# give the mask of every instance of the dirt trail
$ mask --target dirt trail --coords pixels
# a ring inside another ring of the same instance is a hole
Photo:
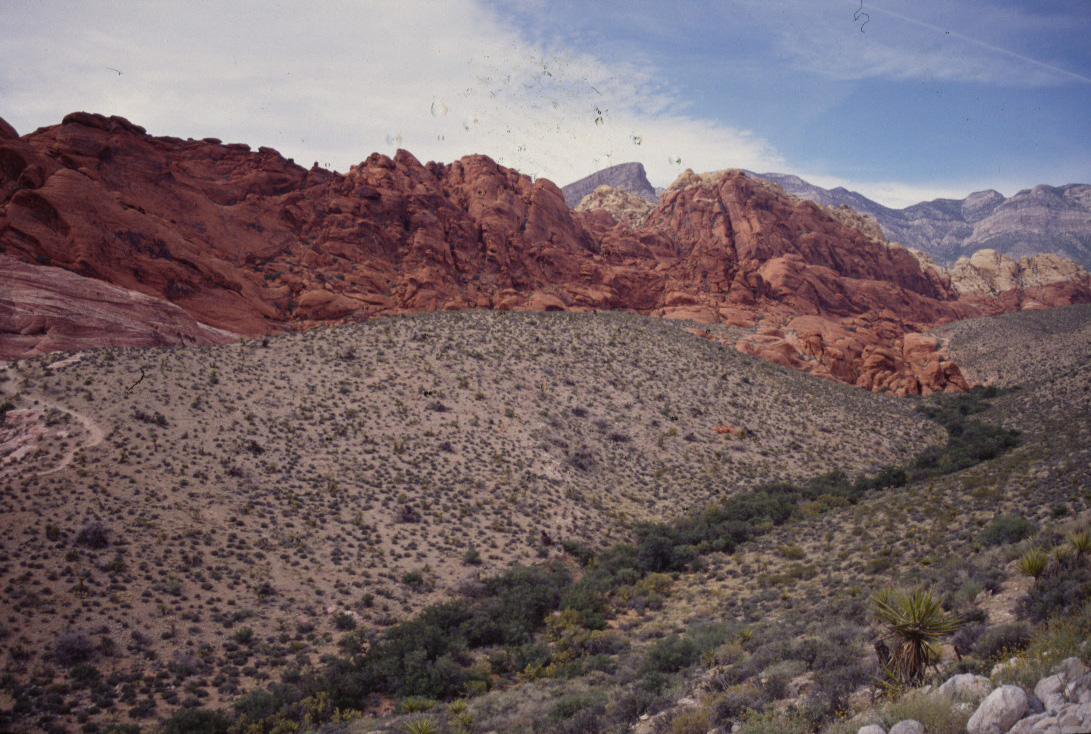
[[[38,476],[50,475],[61,471],[71,465],[75,457],[79,452],[99,445],[105,437],[105,432],[96,422],[86,415],[74,409],[37,395],[30,394],[26,396],[31,402],[36,401],[43,417],[49,409],[54,409],[70,416],[78,422],[84,431],[85,435],[77,445],[67,450],[56,466],[38,473]],[[0,400],[15,393],[10,388],[7,381],[0,381]]]
[[[44,406],[53,408],[71,416],[81,424],[87,435],[82,443],[68,450],[57,465],[50,469],[40,472],[38,476],[47,476],[61,471],[69,466],[79,452],[99,445],[105,437],[105,433],[101,427],[87,416],[75,410],[51,401],[46,401],[39,398],[39,403]]]

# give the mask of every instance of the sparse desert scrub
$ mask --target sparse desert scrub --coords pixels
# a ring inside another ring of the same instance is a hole
[[[105,436],[96,446],[78,417],[53,423],[38,453],[2,467],[4,519],[15,528],[0,539],[0,586],[11,611],[2,619],[10,695],[36,701],[44,687],[20,677],[32,665],[66,686],[63,705],[93,703],[104,713],[147,726],[183,705],[227,710],[241,693],[302,684],[344,645],[358,655],[426,607],[475,589],[514,562],[560,561],[589,583],[608,576],[610,584],[559,602],[581,614],[566,650],[581,650],[606,623],[628,644],[580,656],[533,680],[525,670],[548,671],[554,649],[540,623],[518,644],[487,645],[435,672],[477,712],[505,698],[549,690],[549,701],[581,691],[626,698],[625,709],[591,707],[583,723],[615,728],[682,696],[707,674],[745,687],[767,667],[779,673],[803,661],[822,694],[814,709],[825,716],[873,670],[864,600],[886,584],[939,583],[961,612],[995,588],[995,574],[1021,545],[975,546],[994,517],[1020,515],[1048,534],[1062,503],[1075,523],[1083,516],[1087,440],[1080,366],[1058,378],[1060,382],[998,395],[972,417],[1023,432],[1019,445],[972,467],[914,483],[896,471],[946,432],[913,412],[914,402],[860,393],[742,360],[728,350],[700,347],[674,325],[625,316],[438,314],[215,348],[191,350],[109,350],[47,373],[42,359],[10,366],[19,409],[47,402],[91,419]],[[754,635],[726,642],[643,688],[636,674],[650,644],[720,622]],[[46,654],[66,615],[76,610],[97,651],[73,679]],[[95,520],[109,528],[108,544],[98,549],[74,542],[84,525]],[[416,594],[402,584],[403,574],[428,568],[435,574],[435,591]],[[733,416],[752,430],[744,440],[702,431]],[[838,624],[851,627],[835,651],[810,644]],[[510,729],[530,732],[553,703],[541,703]],[[566,463],[567,452],[586,449],[596,462],[588,473]],[[134,409],[165,416],[166,426],[134,418]],[[872,574],[863,571],[873,559],[900,559]],[[114,652],[102,652],[102,628],[110,628]],[[462,564],[470,547],[479,552],[481,566]],[[740,647],[721,662],[715,652],[726,644]],[[342,618],[359,619],[355,631],[336,628]],[[254,635],[239,643],[232,633],[247,626]],[[630,532],[640,521],[651,522],[647,535]],[[406,505],[414,522],[395,522]],[[478,640],[497,633],[478,624]],[[129,395],[142,365],[146,379]],[[499,678],[512,690],[490,690]],[[338,358],[351,345],[356,359]]]

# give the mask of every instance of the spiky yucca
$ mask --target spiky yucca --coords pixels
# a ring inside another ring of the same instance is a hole
[[[1073,531],[1068,537],[1069,543],[1075,552],[1078,558],[1091,553],[1091,528],[1080,531]]]
[[[1015,562],[1015,570],[1022,575],[1036,579],[1040,577],[1048,569],[1050,557],[1048,553],[1040,548],[1031,548]]]
[[[418,715],[412,718],[408,719],[404,722],[405,734],[436,734],[438,729],[435,720],[426,716]]]
[[[930,588],[896,589],[888,588],[876,592],[870,599],[875,618],[886,630],[883,640],[891,643],[889,659],[881,662],[888,676],[899,685],[912,686],[920,684],[928,667],[939,660],[939,639],[956,631],[962,625],[957,616],[943,610],[943,597]]]

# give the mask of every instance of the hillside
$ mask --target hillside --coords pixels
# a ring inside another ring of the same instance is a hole
[[[180,703],[216,704],[294,666],[316,663],[347,627],[388,625],[460,588],[468,579],[562,555],[561,540],[601,547],[625,538],[634,520],[670,518],[763,481],[799,479],[836,466],[858,473],[904,459],[942,434],[903,401],[815,379],[752,358],[686,331],[685,324],[622,314],[508,314],[466,311],[403,317],[218,346],[140,349],[114,348],[8,363],[0,385],[11,405],[2,429],[0,564],[6,668],[26,705],[54,681],[65,681],[73,640],[85,645],[75,662],[92,664],[109,686],[72,687],[60,700],[77,709],[94,701],[99,722],[146,710],[161,716]],[[716,433],[719,425],[746,430],[740,435]],[[34,718],[50,711],[34,705]]]
[[[873,646],[880,633],[870,614],[868,596],[892,585],[925,585],[945,597],[945,608],[961,618],[961,629],[943,647],[940,681],[960,671],[985,676],[986,685],[1017,684],[1029,690],[1064,658],[1091,655],[1091,575],[1085,558],[1062,553],[1073,533],[1086,530],[1091,512],[1091,366],[1084,341],[1070,337],[1091,325],[1088,309],[1076,308],[989,318],[950,336],[950,350],[980,369],[990,358],[972,347],[975,341],[998,342],[1033,323],[1052,336],[1040,338],[1052,369],[1042,374],[1040,355],[1012,350],[1004,358],[1005,367],[1040,379],[992,397],[944,398],[950,412],[1021,431],[1017,447],[967,469],[866,495],[842,506],[808,503],[790,519],[737,546],[732,553],[705,553],[695,570],[650,576],[609,593],[610,627],[584,629],[569,610],[546,625],[544,661],[519,677],[519,682],[470,699],[465,714],[476,730],[528,734],[546,731],[699,734],[707,732],[856,734],[867,723],[882,723],[885,730],[904,718],[923,721],[928,732],[964,732],[974,707],[922,693],[883,699],[874,683],[881,677]],[[456,724],[461,709],[422,702],[417,718],[376,716],[346,725],[346,732],[394,731],[419,719]],[[1036,582],[1018,575],[1012,562],[1035,548],[1058,548],[1054,569]],[[1049,628],[1040,623],[1056,614],[1066,615]],[[611,562],[601,557],[589,575]]]

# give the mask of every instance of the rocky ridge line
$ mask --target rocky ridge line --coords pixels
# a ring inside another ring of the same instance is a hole
[[[702,174],[685,171],[637,225],[602,209],[571,212],[553,182],[531,179],[480,155],[448,163],[421,163],[404,150],[392,158],[375,153],[345,174],[299,166],[270,149],[205,140],[155,137],[123,118],[73,112],[59,125],[0,140],[0,243],[6,254],[33,266],[44,264],[173,303],[201,323],[246,336],[413,311],[472,308],[535,310],[625,310],[653,316],[732,324],[749,330],[735,347],[781,364],[868,389],[912,393],[965,389],[965,379],[936,342],[917,333],[933,324],[990,313],[1091,299],[1089,280],[1027,288],[1002,298],[961,299],[951,283],[903,248],[892,246],[816,205],[733,170]],[[73,347],[95,341],[93,332]]]

